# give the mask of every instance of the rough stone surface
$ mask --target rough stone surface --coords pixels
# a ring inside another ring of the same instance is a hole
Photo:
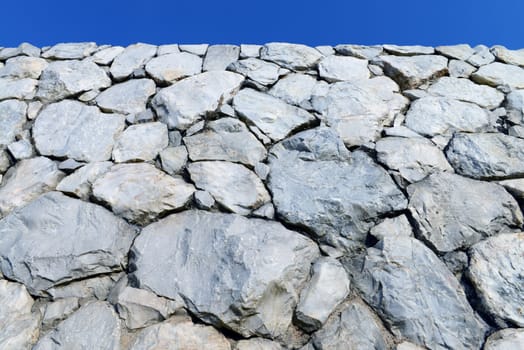
[[[223,161],[204,161],[192,163],[188,166],[188,171],[196,187],[209,192],[215,199],[220,204],[232,212],[242,214],[248,214],[251,210],[259,207],[270,200],[269,194],[260,180],[255,174],[242,165]]]
[[[13,99],[28,100],[34,98],[38,81],[34,79],[26,78],[22,79],[4,78],[0,78],[0,101],[7,99]]]
[[[163,150],[159,153],[160,161],[163,170],[171,175],[178,174],[182,172],[187,162],[188,158],[188,154],[187,150],[185,146],[178,146],[174,147],[168,147]]]
[[[257,83],[264,85],[274,84],[279,78],[281,69],[278,65],[255,58],[247,58],[249,59],[240,60],[232,63],[228,66],[228,70],[241,74],[252,80]]]
[[[119,164],[115,165],[93,183],[93,195],[98,199],[110,205],[113,212],[133,222],[140,224],[148,223],[153,220],[159,215],[170,211],[183,208],[190,199],[194,191],[194,186],[179,178],[174,178],[169,176],[147,163],[134,163],[130,164]]]
[[[130,76],[134,70],[141,68],[144,65],[154,56],[157,50],[157,47],[149,44],[138,43],[126,47],[124,51],[115,57],[110,69],[111,75],[117,80],[121,80]]]
[[[369,305],[379,313],[394,335],[404,337],[416,344],[430,348],[477,349],[482,345],[487,328],[476,315],[467,300],[464,292],[456,279],[432,251],[416,239],[408,237],[386,237],[373,248],[368,248],[365,258],[355,263],[353,280],[362,293],[363,297]]]
[[[27,104],[23,102],[15,100],[8,100],[0,102],[0,149],[5,147],[15,140],[15,137],[21,132],[26,121]]]
[[[294,70],[306,70],[315,66],[322,57],[322,54],[316,49],[299,44],[279,43],[268,43],[261,48],[260,55],[261,59],[277,63],[283,67]]]
[[[110,169],[112,165],[112,163],[108,161],[96,162],[89,163],[83,166],[70,175],[61,180],[56,187],[57,190],[82,199],[84,200],[88,200],[92,190],[91,190],[93,182],[99,177]]]
[[[24,283],[31,293],[38,294],[53,286],[69,281],[103,273],[121,270],[126,264],[128,251],[136,233],[129,225],[102,207],[65,196],[57,192],[51,192],[40,197],[21,209],[13,212],[0,222],[0,234],[2,238],[0,245],[0,268],[3,274],[11,279]]]
[[[272,95],[290,104],[296,105],[300,107],[307,108],[314,90],[317,85],[317,81],[315,78],[308,75],[298,74],[289,74],[278,81],[268,92]]]
[[[282,346],[278,343],[262,338],[252,338],[248,340],[242,340],[237,343],[234,349],[237,350],[283,350]]]
[[[351,81],[363,79],[368,79],[370,75],[369,69],[367,67],[368,61],[352,57],[330,55],[322,59],[318,64],[319,76],[324,79],[330,82],[343,81]]]
[[[524,89],[524,70],[516,66],[506,64],[498,62],[493,63],[480,67],[479,70],[473,73],[471,77],[473,81],[483,84],[486,84],[492,86],[507,85],[516,88]]]
[[[224,70],[232,63],[238,60],[240,52],[240,47],[233,45],[213,45],[208,47],[205,58],[203,62],[203,71],[219,71]]]
[[[216,71],[211,72],[207,72],[193,76],[176,83],[169,87],[161,90],[152,101],[152,105],[162,122],[166,123],[171,128],[176,128],[181,130],[185,130],[207,113],[213,112],[223,103],[230,99],[234,93],[238,90],[244,78],[243,76],[232,72]]]
[[[158,154],[161,151],[168,146],[168,131],[165,124],[158,122],[153,122],[129,126],[118,138],[116,142],[112,153],[114,161],[118,163],[130,161],[146,161],[153,160]]]
[[[125,114],[130,114],[142,112],[146,109],[146,104],[150,96],[156,93],[156,88],[154,82],[149,79],[134,79],[129,81],[114,85],[98,95],[95,100],[98,106],[104,111]]]
[[[483,350],[515,350],[524,347],[524,329],[504,329],[491,335],[487,340],[484,346]]]
[[[411,225],[408,219],[405,215],[401,215],[393,218],[387,218],[385,219],[370,230],[370,234],[378,240],[382,239],[389,236],[413,236],[413,230]]]
[[[291,313],[297,302],[297,290],[306,280],[312,260],[318,256],[318,249],[312,241],[297,233],[286,229],[279,223],[257,219],[249,219],[233,214],[217,214],[200,211],[188,211],[178,214],[174,214],[145,228],[136,240],[132,249],[136,270],[133,274],[142,288],[150,289],[158,294],[172,298],[182,296],[191,312],[207,322],[229,328],[247,337],[254,334],[276,337],[283,334],[291,322]],[[199,276],[198,281],[192,276]]]
[[[458,175],[443,172],[434,174],[420,182],[410,185],[407,189],[410,199],[408,207],[417,225],[415,230],[439,252],[446,252],[461,248],[466,248],[479,241],[493,235],[517,230],[523,223],[523,217],[517,203],[510,194],[506,192],[502,186],[493,183],[489,183],[468,179]]]
[[[499,179],[524,176],[524,140],[519,138],[497,133],[481,133],[477,134],[461,133],[456,133],[450,142],[446,151],[446,156],[456,172],[462,175],[478,179]]]
[[[507,327],[515,325],[519,327],[524,327],[524,316],[522,312],[522,305],[524,301],[523,287],[521,280],[524,273],[524,257],[522,253],[524,246],[524,233],[503,233],[478,243],[471,248],[470,255],[470,265],[468,269],[468,275],[481,301],[483,309],[498,323]]]
[[[146,70],[149,75],[158,82],[163,83],[170,83],[183,78],[195,75],[200,73],[202,69],[202,60],[199,56],[185,52],[181,52],[179,53],[172,53],[153,58],[149,61],[145,67]]]
[[[447,59],[441,56],[433,55],[422,55],[420,56],[405,57],[393,56],[380,56],[379,58],[384,67],[384,72],[398,83],[402,89],[415,88],[431,79],[441,76],[446,75],[447,71]]]
[[[8,77],[16,79],[22,79],[26,78],[37,79],[39,78],[43,70],[47,67],[48,63],[43,59],[36,57],[31,57],[19,56],[7,60],[5,66],[0,69],[0,77]]]

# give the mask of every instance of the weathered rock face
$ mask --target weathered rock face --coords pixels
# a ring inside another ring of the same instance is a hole
[[[248,219],[232,214],[215,214],[202,211],[187,211],[179,214],[174,214],[145,228],[135,241],[132,252],[133,277],[141,287],[170,298],[183,297],[189,310],[204,320],[220,327],[227,327],[245,336],[256,334],[266,336],[277,337],[283,335],[291,321],[291,313],[297,302],[297,293],[307,278],[312,260],[318,256],[318,249],[312,241],[297,233],[285,229],[281,224],[257,219]]]
[[[26,43],[14,48],[0,48],[0,349],[223,350],[327,350],[522,349],[523,312],[524,150],[524,51],[495,46],[345,45],[312,47],[276,42],[263,45],[154,45],[139,43],[124,47],[82,42],[57,44],[41,49]]]

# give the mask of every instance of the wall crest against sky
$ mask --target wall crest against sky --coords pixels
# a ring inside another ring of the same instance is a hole
[[[278,42],[261,45],[154,45],[139,43],[124,47],[81,42],[41,48],[25,43],[13,48],[0,48],[0,349],[186,350],[203,349],[233,350],[436,349],[524,349],[524,217],[524,50],[510,50],[500,46],[448,46],[346,45],[313,47]]]

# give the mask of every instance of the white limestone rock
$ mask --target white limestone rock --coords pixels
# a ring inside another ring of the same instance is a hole
[[[185,52],[178,53],[172,53],[159,56],[150,60],[145,67],[148,74],[159,83],[171,83],[178,80],[201,73],[202,69],[202,58],[196,55]]]
[[[48,65],[47,61],[43,59],[37,57],[33,57],[19,56],[7,60],[5,66],[1,67],[0,72],[0,77],[7,77],[15,79],[25,79],[23,78],[39,79],[42,72]]]
[[[487,339],[483,349],[486,350],[516,350],[520,349],[524,347],[524,329],[520,328],[519,329],[511,328],[503,329],[499,331],[494,333]]]
[[[40,112],[33,126],[33,137],[35,141],[35,145],[40,154],[50,156],[71,158],[76,160],[88,162],[109,160],[115,140],[125,127],[125,118],[117,114],[102,114],[97,107],[89,106],[70,100],[65,100],[48,105]]]
[[[209,46],[208,44],[181,44],[180,43],[179,48],[182,51],[187,52],[200,56],[206,55],[205,54]]]
[[[160,161],[163,170],[168,174],[173,175],[181,173],[185,167],[188,159],[188,152],[185,146],[177,146],[175,147],[168,147],[164,149],[159,153]]]
[[[491,63],[495,60],[495,56],[491,53],[489,48],[487,46],[483,45],[479,45],[474,48],[475,53],[466,60],[466,61],[476,67],[480,67]]]
[[[61,60],[74,59],[78,59],[80,60],[91,55],[92,53],[96,51],[97,47],[96,43],[92,42],[80,42],[78,43],[60,43],[54,46],[42,53],[41,57],[49,59],[57,59]]]
[[[24,102],[15,100],[0,101],[0,149],[4,148],[15,140],[15,137],[22,132],[26,119],[27,104]]]
[[[313,77],[309,75],[294,73],[285,76],[272,86],[268,93],[290,104],[305,108],[311,107],[309,102],[319,82]]]
[[[113,46],[106,48],[96,52],[89,58],[88,59],[99,65],[107,66],[113,62],[114,58],[124,51],[125,48],[121,46]]]
[[[85,165],[80,168],[73,173],[67,176],[60,181],[56,187],[56,190],[69,194],[87,201],[92,192],[92,185],[96,179],[109,170],[113,163],[109,161],[105,161],[103,162],[92,162]]]
[[[230,64],[238,60],[240,52],[240,47],[233,45],[210,45],[207,49],[202,68],[203,71],[222,71],[226,69]]]
[[[331,56],[324,57],[318,64],[319,76],[329,82],[346,81],[350,81],[367,79],[371,76],[368,67],[368,61],[366,60],[350,57],[330,55]]]
[[[96,98],[96,103],[103,111],[124,114],[135,114],[146,110],[146,104],[150,96],[156,93],[156,84],[150,79],[133,79],[126,82],[114,85],[100,93]]]
[[[449,74],[451,77],[460,78],[469,78],[474,71],[476,71],[476,67],[473,66],[463,61],[457,60],[450,60],[448,66]]]
[[[244,79],[242,75],[230,72],[222,71],[213,71],[199,74],[182,80],[170,86],[159,91],[152,101],[152,105],[161,121],[167,124],[170,129],[176,128],[180,130],[185,130],[200,119],[207,113],[216,111],[221,105],[231,99],[238,90]]]
[[[267,62],[257,58],[248,58],[233,62],[228,66],[228,70],[241,74],[254,81],[260,84],[265,85],[270,85],[278,81],[281,74],[282,68],[275,64],[270,62]]]
[[[377,59],[384,65],[384,72],[398,83],[402,89],[415,88],[430,80],[447,74],[448,71],[447,66],[448,61],[445,57],[434,55],[422,55],[409,57],[395,56],[381,56]]]
[[[245,215],[249,214],[251,210],[259,207],[265,203],[270,201],[270,196],[260,179],[251,171],[242,165],[234,163],[222,161],[202,161],[200,162],[190,163],[187,168],[192,180],[195,184],[197,188],[207,191],[214,197],[217,202],[232,212]]]
[[[262,47],[262,45],[247,44],[241,44],[240,47],[240,58],[248,58],[253,57],[258,58],[260,55],[260,51]]]
[[[510,50],[502,46],[497,45],[491,48],[491,52],[501,61],[505,63],[519,66],[524,67],[524,49],[516,50]]]
[[[156,46],[142,43],[138,43],[126,47],[125,50],[115,57],[111,65],[110,72],[115,80],[122,80],[128,77],[137,69],[142,67],[156,54],[157,48]]]
[[[34,149],[30,141],[23,139],[20,140],[9,144],[7,148],[10,154],[12,155],[14,159],[19,160],[31,158],[35,155]]]
[[[115,164],[111,169],[96,180],[93,185],[93,196],[111,206],[114,213],[138,224],[146,224],[154,220],[161,214],[184,207],[191,198],[195,190],[194,186],[179,178],[174,178],[157,169],[153,165],[146,163]]]
[[[12,99],[27,100],[33,99],[35,97],[36,89],[38,84],[37,80],[28,78],[20,79],[15,79],[6,77],[4,78],[0,78],[0,100]]]
[[[293,70],[306,70],[315,67],[318,62],[323,56],[318,50],[301,44],[280,43],[275,42],[273,43],[268,43],[263,46],[260,52],[260,58],[277,64],[285,68]]]
[[[168,146],[168,130],[165,124],[157,122],[131,125],[121,133],[115,143],[113,151],[113,160],[117,163],[132,161],[149,161],[154,159],[162,150]]]
[[[507,85],[513,88],[521,89],[524,88],[524,69],[516,66],[497,62],[495,62],[481,67],[470,76],[472,80],[478,83],[493,86]]]
[[[251,338],[247,340],[241,340],[235,345],[234,350],[285,350],[279,343],[266,339],[262,338]]]
[[[346,56],[351,56],[363,59],[367,59],[369,60],[374,58],[378,56],[383,53],[383,46],[371,46],[355,45],[341,44],[336,46],[335,47],[335,51],[340,54]]]
[[[19,56],[27,56],[36,57],[40,56],[41,50],[29,43],[23,42],[18,47],[14,48],[4,48],[0,49],[0,60],[8,59],[12,57]]]
[[[428,55],[432,55],[435,51],[433,47],[417,45],[405,45],[403,46],[388,44],[383,45],[383,49],[388,52],[394,55],[403,56]]]
[[[471,57],[476,51],[468,44],[459,44],[457,45],[443,46],[439,46],[434,49],[438,52],[443,55],[453,59],[464,61]]]
[[[370,234],[378,240],[391,236],[413,236],[413,231],[411,225],[408,220],[405,214],[396,217],[383,219],[385,220],[375,226],[370,230]]]

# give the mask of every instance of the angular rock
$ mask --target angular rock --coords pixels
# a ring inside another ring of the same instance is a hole
[[[524,66],[524,49],[516,50],[510,50],[502,46],[497,46],[492,47],[491,51],[499,60],[505,63],[511,64],[519,66]]]
[[[401,215],[393,218],[387,218],[383,221],[374,227],[370,230],[370,234],[378,240],[382,239],[389,236],[413,236],[413,231],[410,223],[405,215]]]
[[[228,66],[228,70],[241,74],[258,83],[264,85],[269,85],[275,83],[279,78],[281,69],[278,65],[255,58],[249,58],[234,62]]]
[[[48,50],[42,53],[41,57],[51,59],[78,59],[80,60],[86,57],[91,55],[97,48],[96,43],[92,42],[81,42],[77,43],[60,43],[52,47]]]
[[[24,206],[45,192],[51,191],[55,188],[62,178],[64,174],[58,170],[56,164],[47,158],[43,157],[38,157],[19,161],[15,166],[8,170],[4,177],[0,187],[0,217],[3,217],[16,208]]]
[[[477,179],[500,179],[524,176],[524,139],[510,136],[499,133],[480,133],[476,134],[462,133],[455,133],[446,150],[446,157],[457,173],[466,176]]]
[[[32,314],[31,309],[34,302],[23,285],[0,279],[0,305],[3,305],[0,309],[0,348],[5,349],[29,350],[37,340],[39,335],[40,317],[36,314]]]
[[[187,183],[181,179],[169,176],[147,163],[115,164],[111,169],[96,180],[93,185],[93,193],[94,197],[110,205],[114,213],[138,224],[146,224],[155,219],[161,214],[184,207],[191,198],[195,190],[193,185]]]
[[[400,176],[410,183],[417,182],[421,180],[429,174],[440,171],[453,171],[453,169],[447,161],[443,152],[430,141],[424,138],[385,137],[377,141],[376,146],[377,158],[380,163],[385,164],[388,168],[399,172]]]
[[[519,67],[498,62],[495,62],[481,67],[470,76],[472,80],[480,84],[486,84],[492,86],[508,85],[513,88],[521,89],[524,88],[524,69]]]
[[[35,155],[33,147],[31,143],[27,140],[22,139],[22,140],[17,141],[10,144],[9,144],[7,148],[10,154],[12,155],[14,159],[19,160],[31,158]]]
[[[521,179],[512,179],[501,181],[499,181],[500,186],[501,185],[519,201],[524,201],[524,179],[520,178]]]
[[[329,316],[337,306],[341,302],[348,296],[350,283],[349,278],[343,266],[336,259],[328,257],[323,257],[316,261],[312,267],[312,274],[311,279],[305,289],[300,293],[300,300],[296,310],[296,319],[299,323],[300,327],[309,332],[317,330],[325,323]]]
[[[159,297],[153,293],[147,290],[134,288],[129,286],[127,277],[123,277],[108,296],[108,301],[115,306],[118,313],[125,323],[128,329],[133,329],[142,328],[165,320],[177,310],[183,308],[183,302],[181,299],[177,300],[170,300],[165,298]]]
[[[259,57],[260,55],[260,51],[262,47],[262,45],[245,44],[241,44],[240,47],[240,58]]]
[[[202,71],[222,71],[226,69],[230,64],[238,60],[240,52],[240,47],[233,45],[212,45],[208,47],[203,63]]]
[[[239,162],[247,165],[254,166],[265,158],[267,153],[265,148],[240,120],[232,118],[224,118],[207,123],[207,131],[183,139],[188,151],[191,161],[208,160],[221,160],[233,162]]]
[[[489,337],[484,345],[483,350],[513,350],[520,349],[524,347],[524,329],[510,329],[501,330],[493,334]]]
[[[27,103],[15,100],[0,101],[0,149],[5,147],[14,141],[16,136],[21,133],[26,120]]]
[[[471,75],[476,69],[477,68],[463,61],[455,60],[450,60],[448,66],[449,74],[451,77],[462,78],[469,78]]]
[[[381,317],[395,336],[404,338],[418,345],[422,345],[432,349],[477,349],[481,347],[487,327],[476,315],[471,307],[459,282],[433,252],[418,240],[408,237],[386,237],[374,247],[368,248],[365,259],[354,261],[350,268],[353,279],[365,300]]]
[[[403,57],[395,56],[381,56],[378,58],[383,65],[385,74],[394,79],[400,86],[403,89],[415,88],[430,80],[448,74],[447,65],[448,61],[445,57],[434,55],[422,55],[420,56]]]
[[[224,336],[212,327],[194,324],[190,321],[176,323],[172,321],[166,321],[166,322],[145,328],[137,336],[135,340],[130,346],[129,350],[154,350],[159,349],[180,350],[199,349],[230,350],[231,348],[229,342]]]
[[[113,310],[110,304],[103,302],[96,301],[85,305],[65,320],[60,323],[56,328],[42,337],[32,350],[54,350],[71,348],[72,349],[76,348],[80,345],[86,349],[113,350],[120,350],[120,345],[121,325],[117,315]]]
[[[514,325],[524,327],[524,316],[522,312],[522,305],[524,301],[524,287],[521,282],[524,271],[524,257],[522,253],[524,246],[524,233],[505,233],[487,239],[474,245],[470,251],[470,263],[467,273],[480,299],[482,309],[494,319],[497,324],[503,327],[510,327]]]
[[[122,80],[128,77],[137,69],[142,67],[156,54],[157,48],[156,46],[142,43],[138,43],[126,47],[124,51],[114,58],[113,62],[110,69],[110,72],[114,79],[118,80]]]
[[[43,70],[47,67],[48,63],[43,59],[35,57],[29,57],[22,56],[16,57],[7,60],[6,65],[0,69],[0,77],[8,77],[16,79],[21,79],[25,78],[38,79],[40,76]]]
[[[79,300],[80,299],[73,297],[69,298],[65,298],[59,299],[53,302],[46,303],[43,308],[42,312],[43,316],[42,319],[42,323],[43,329],[47,329],[54,328],[58,323],[66,318],[80,307]]]
[[[368,67],[368,61],[352,57],[348,57],[331,55],[324,58],[318,63],[319,76],[329,82],[346,81],[350,81],[367,79],[371,76]]]
[[[183,297],[191,312],[204,321],[221,327],[225,326],[246,337],[254,334],[274,338],[283,334],[291,323],[291,315],[296,303],[298,290],[307,278],[311,262],[320,254],[314,242],[302,235],[288,230],[279,223],[258,219],[248,219],[235,214],[225,214],[191,210],[172,215],[146,227],[135,241],[131,254],[135,268],[132,276],[142,288],[149,289],[160,295],[170,298]]]
[[[0,100],[12,99],[29,100],[34,98],[38,81],[34,79],[26,78],[22,79],[4,78],[0,78]]]
[[[464,61],[471,57],[475,52],[475,51],[470,45],[466,44],[458,44],[460,45],[443,46],[439,46],[434,49],[441,54],[450,58]]]
[[[185,52],[173,53],[156,57],[150,60],[145,67],[148,74],[156,81],[162,83],[170,83],[183,78],[201,73],[202,67],[202,60],[199,56]]]
[[[50,288],[46,290],[46,294],[49,294],[54,300],[66,298],[75,298],[87,300],[97,299],[98,300],[106,300],[115,283],[125,274],[122,272],[90,278],[77,281],[73,281],[67,284]]]
[[[175,53],[179,53],[180,51],[178,44],[165,44],[167,45],[162,45],[158,46],[157,52],[157,56],[160,56]]]
[[[490,236],[505,232],[511,232],[516,230],[523,224],[523,217],[517,203],[511,195],[505,191],[503,187],[494,183],[481,182],[450,173],[444,172],[431,175],[420,182],[408,186],[407,190],[410,199],[408,207],[416,224],[416,230],[423,239],[440,252],[447,252],[462,248],[466,248],[477,242]]]
[[[491,53],[488,47],[484,45],[479,45],[474,48],[475,52],[472,56],[469,57],[466,61],[476,67],[478,67],[486,65],[493,62],[495,60],[495,56]]]
[[[113,163],[108,161],[103,162],[95,162],[89,163],[77,170],[75,172],[61,180],[56,187],[56,190],[75,196],[84,200],[88,200],[92,192],[92,185],[96,179],[109,170]]]
[[[230,72],[220,71],[214,71],[200,74],[184,79],[167,88],[160,90],[152,101],[152,105],[162,122],[166,123],[170,129],[174,128],[185,130],[207,113],[216,111],[219,106],[229,100],[236,93],[244,79],[242,75]]]
[[[383,53],[383,49],[382,46],[373,46],[351,45],[342,44],[335,46],[335,51],[340,54],[347,56],[351,56],[364,59],[371,59]]]
[[[514,90],[506,95],[505,107],[508,112],[508,116],[515,121],[520,124],[520,123],[524,124],[524,90]]]
[[[178,48],[182,51],[188,52],[196,55],[201,56],[205,55],[209,45],[207,44],[194,44],[184,45],[180,44]]]
[[[156,87],[154,82],[149,79],[133,79],[126,82],[114,85],[100,93],[96,98],[97,105],[104,111],[125,114],[130,114],[142,112],[146,109],[146,104],[150,96],[156,93]]]
[[[241,340],[235,345],[234,349],[237,350],[283,350],[284,348],[278,343],[267,339],[261,338],[253,338],[246,340]]]
[[[91,60],[95,63],[101,65],[107,65],[111,64],[116,56],[123,52],[125,48],[120,46],[112,46],[98,51],[89,58],[89,60]]]
[[[65,196],[58,192],[52,192],[41,196],[21,209],[13,212],[0,222],[0,233],[2,237],[0,244],[0,267],[4,276],[23,283],[34,294],[40,295],[48,288],[66,282],[98,274],[121,270],[127,264],[127,253],[136,233],[134,229],[102,207]]]
[[[491,120],[489,115],[485,110],[474,104],[470,103],[442,97],[425,97],[412,102],[412,103],[406,115],[405,125],[409,128],[420,134],[427,136],[444,135],[450,135],[455,132],[459,131],[470,132],[479,132],[486,131],[490,129]]]
[[[304,110],[287,104],[276,98],[249,88],[244,88],[233,98],[233,106],[238,114],[247,119],[274,141],[278,141],[286,137],[289,133],[314,121],[316,117]]]
[[[383,45],[384,50],[394,55],[403,56],[427,55],[432,55],[435,51],[433,47],[414,45],[408,46],[410,45],[403,46],[387,44],[388,45]]]
[[[315,349],[322,350],[353,349],[367,349],[386,350],[390,348],[387,334],[379,320],[367,306],[361,300],[355,299],[346,304],[339,313],[333,315],[324,327],[313,335],[313,342]]]
[[[331,255],[337,255],[361,247],[368,231],[382,214],[405,209],[407,204],[405,197],[383,168],[375,164],[369,156],[359,151],[350,154],[341,141],[331,129],[322,127],[302,132],[278,144],[271,149],[269,159],[270,172],[267,184],[272,194],[277,213],[285,221],[311,230],[313,235]]]
[[[91,162],[96,161],[102,161],[110,159],[115,140],[124,128],[125,120],[123,116],[116,114],[102,114],[97,107],[85,105],[79,102],[67,100],[47,105],[40,113],[34,123],[33,134],[36,147],[40,154],[58,157],[66,157],[81,161]]]
[[[314,77],[308,75],[298,74],[289,74],[281,79],[269,90],[269,94],[274,96],[290,104],[296,105],[305,108],[309,107],[308,103],[318,83]]]
[[[113,160],[118,163],[130,161],[146,161],[153,160],[158,154],[161,151],[168,146],[168,130],[165,124],[158,122],[147,123],[134,125],[129,126],[118,138],[113,149]]]
[[[175,147],[168,147],[163,150],[159,153],[160,161],[163,170],[169,174],[172,175],[180,173],[184,168],[187,162],[188,158],[188,154],[187,150],[185,146],[177,146]]]
[[[199,190],[194,192],[194,197],[196,206],[200,209],[207,210],[211,209],[215,204],[215,200],[208,191]]]
[[[269,61],[274,62],[285,68],[293,70],[306,70],[312,68],[314,68],[317,63],[323,56],[318,50],[301,44],[278,43],[268,43],[263,46],[260,52],[260,58]]]
[[[478,85],[472,82],[468,79],[463,79],[448,77],[443,77],[431,85],[427,91],[432,95],[444,97],[477,104],[482,107],[490,109],[498,108],[504,99],[504,94],[493,88],[483,85]]]
[[[0,60],[4,60],[15,56],[25,55],[26,56],[38,57],[40,54],[41,50],[38,48],[28,43],[21,43],[18,47],[14,48],[4,48],[0,50]]]
[[[104,70],[92,62],[87,61],[67,60],[65,61],[55,61],[50,63],[43,71],[40,78],[38,91],[36,97],[44,101],[54,101],[66,98],[86,91],[102,89],[111,86],[111,81]]]
[[[219,203],[227,209],[235,213],[247,215],[251,210],[259,207],[272,199],[260,179],[251,171],[242,165],[234,163],[222,161],[203,161],[189,164],[187,168],[193,182],[195,183],[196,187],[209,192],[215,199]]]
[[[315,110],[321,113],[326,124],[337,132],[347,146],[354,146],[377,140],[380,136],[383,125],[391,123],[395,115],[404,109],[409,104],[409,100],[398,93],[398,85],[386,77],[377,77],[372,79],[352,82],[342,82],[331,84],[326,92],[318,91],[312,96],[312,105]]]

